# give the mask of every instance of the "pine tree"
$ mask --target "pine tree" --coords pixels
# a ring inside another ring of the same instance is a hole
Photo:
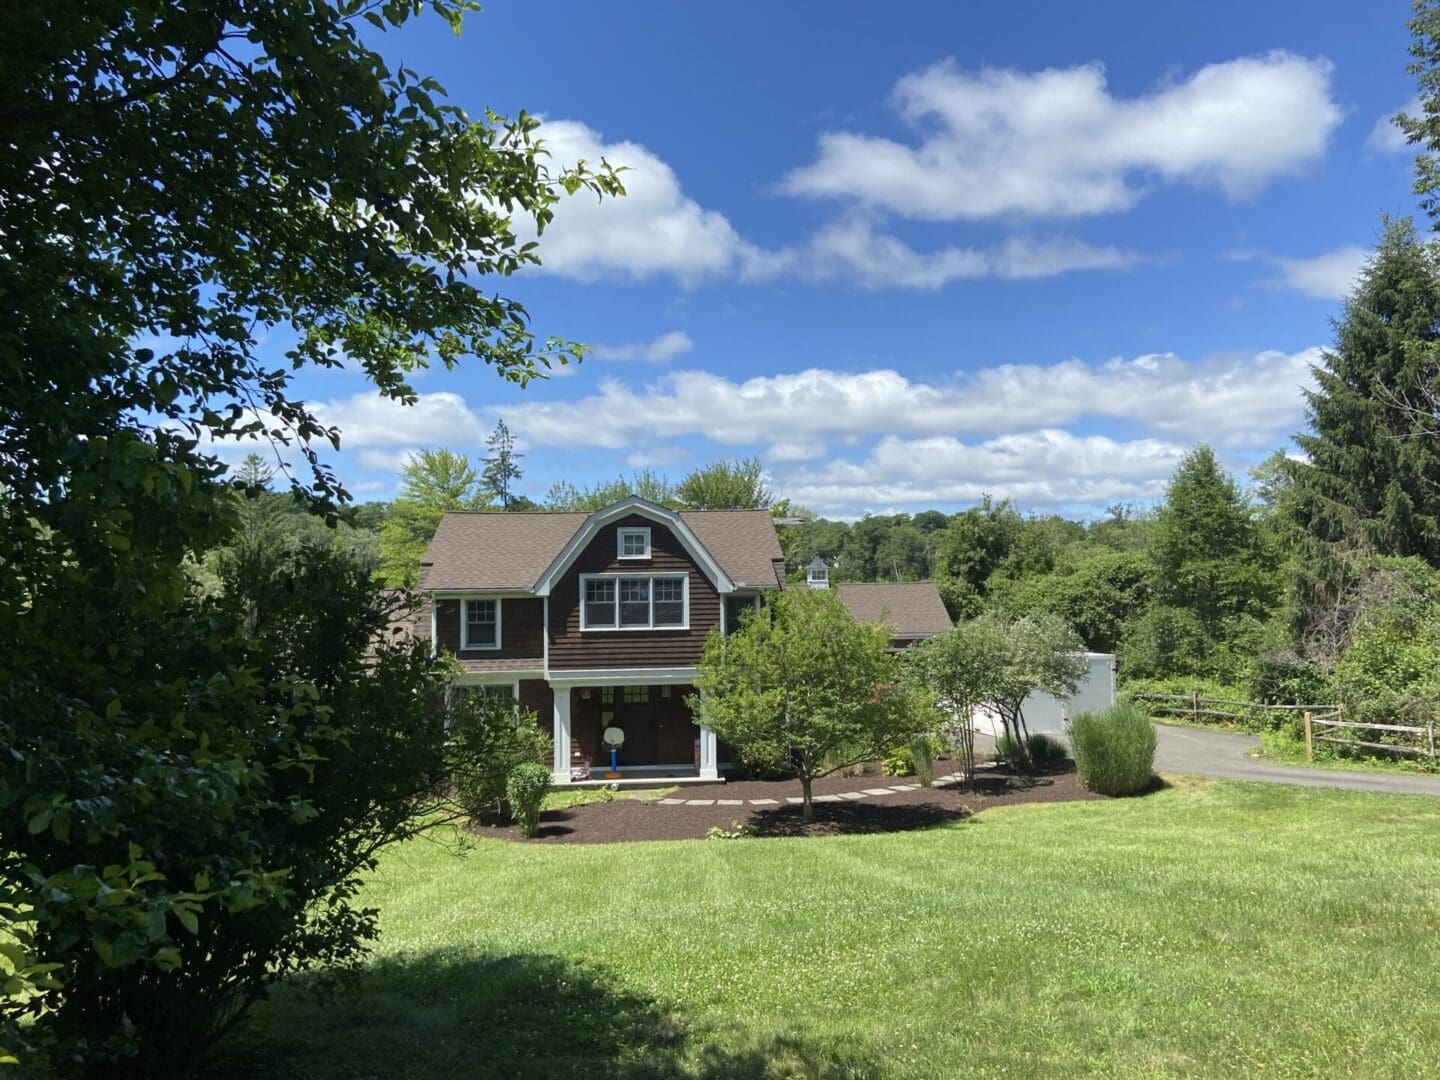
[[[509,510],[515,498],[511,490],[512,484],[521,478],[522,473],[518,463],[525,456],[515,450],[515,439],[502,418],[486,441],[491,454],[484,459],[482,481],[486,490],[499,501],[502,509]]]
[[[1182,459],[1169,481],[1164,504],[1157,510],[1152,553],[1158,573],[1156,598],[1165,606],[1190,611],[1207,631],[1216,635],[1226,619],[1248,614],[1260,615],[1273,594],[1273,583],[1262,558],[1258,532],[1250,510],[1234,479],[1224,471],[1209,446],[1199,445]]]
[[[1440,339],[1440,287],[1434,246],[1421,242],[1410,219],[1387,222],[1383,238],[1335,328],[1335,345],[1314,369],[1318,388],[1307,393],[1310,430],[1295,437],[1309,461],[1294,465],[1293,514],[1305,534],[1324,545],[1340,545],[1384,555],[1415,555],[1440,566],[1440,442],[1435,436],[1433,415],[1425,404],[1438,387],[1436,342]]]

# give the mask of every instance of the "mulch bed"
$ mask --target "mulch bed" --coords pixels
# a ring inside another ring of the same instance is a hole
[[[743,799],[744,806],[665,805],[625,798],[544,812],[538,838],[526,841],[514,826],[476,828],[478,835],[535,843],[601,843],[704,838],[711,827],[730,829],[732,822],[748,823],[762,836],[816,836],[904,831],[927,828],[963,819],[992,806],[1103,799],[1080,786],[1070,765],[1040,776],[1033,787],[1008,787],[1009,774],[998,770],[981,770],[973,791],[949,786],[872,796],[856,801],[815,803],[815,820],[807,825],[800,820],[800,806],[786,803],[787,797],[800,795],[798,780],[769,781],[741,780],[724,784],[680,787],[671,797],[686,799]],[[913,779],[869,775],[854,777],[827,777],[814,783],[815,796],[912,783]],[[776,799],[778,806],[749,806],[750,799]],[[952,771],[945,765],[938,766],[937,777]]]

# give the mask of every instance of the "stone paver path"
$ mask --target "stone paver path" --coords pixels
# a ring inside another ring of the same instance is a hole
[[[898,793],[920,790],[921,785],[917,783],[905,783],[883,788],[878,787],[840,793],[813,796],[812,802],[834,803],[849,801],[856,801]],[[778,799],[766,798],[744,800],[740,799],[690,799],[675,797],[667,797],[657,800],[657,805],[668,806],[682,805],[693,806],[721,806],[734,807],[746,805],[755,806],[780,806]],[[958,773],[934,779],[933,787],[948,786],[960,782],[961,777]],[[798,796],[788,796],[784,802],[799,806],[804,800]]]

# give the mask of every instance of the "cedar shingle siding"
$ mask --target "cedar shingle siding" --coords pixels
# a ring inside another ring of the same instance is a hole
[[[537,598],[501,598],[501,648],[461,650],[461,601],[457,599],[437,599],[436,604],[436,627],[438,644],[441,650],[453,653],[464,659],[491,660],[539,660],[543,654],[544,641],[543,620],[543,601]]]
[[[715,587],[667,526],[640,515],[632,515],[602,528],[556,584],[550,596],[550,666],[552,670],[625,668],[690,667],[698,663],[707,633],[720,623],[720,601]],[[580,574],[601,573],[685,573],[689,575],[689,630],[580,630],[579,583]],[[619,559],[617,529],[635,526],[650,528],[652,553],[650,560]]]

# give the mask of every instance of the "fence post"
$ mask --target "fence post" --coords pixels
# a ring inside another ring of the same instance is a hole
[[[1436,757],[1435,734],[1435,721],[1432,716],[1427,725],[1427,731],[1429,755],[1433,762]]]
[[[1200,696],[1198,689],[1192,690],[1192,719],[1194,723],[1198,725],[1200,720],[1200,710],[1199,706]]]
[[[1304,732],[1306,756],[1307,762],[1313,762],[1313,736],[1312,715],[1310,711],[1305,711],[1303,715],[1304,721]]]

